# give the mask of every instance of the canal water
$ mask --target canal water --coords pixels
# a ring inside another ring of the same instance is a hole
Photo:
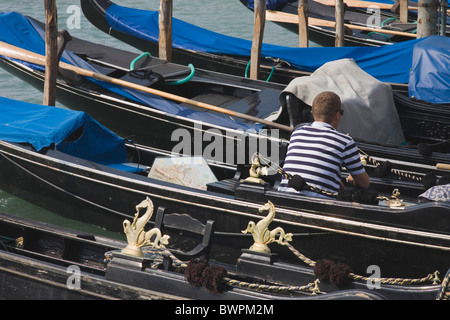
[[[251,40],[253,35],[253,13],[241,4],[239,0],[173,0],[173,13],[174,17],[210,30],[227,35]],[[138,52],[138,50],[123,43],[98,30],[85,19],[82,13],[79,1],[75,0],[56,0],[59,29],[66,29],[74,36],[87,40],[131,51]],[[0,211],[30,218],[83,231],[110,236],[118,236],[96,226],[91,225],[65,218],[55,213],[40,208],[0,190]],[[29,85],[0,68],[0,96],[33,103],[42,103],[43,97],[42,93]],[[0,0],[0,12],[8,12],[13,11],[30,16],[41,21],[45,21],[44,1],[28,0],[23,1],[11,0]],[[279,45],[298,47],[298,36],[286,30],[275,24],[268,22],[265,27],[264,42]],[[115,0],[115,4],[141,9],[158,11],[160,0]],[[130,213],[134,213],[134,208],[130,208]],[[64,108],[60,103],[56,106]]]

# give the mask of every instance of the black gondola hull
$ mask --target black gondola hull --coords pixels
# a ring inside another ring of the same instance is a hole
[[[182,272],[172,268],[168,264],[153,268],[148,267],[162,252],[157,249],[145,249],[146,257],[139,258],[125,255],[120,252],[126,245],[124,241],[97,236],[28,219],[0,213],[0,230],[4,244],[0,250],[0,296],[4,299],[73,300],[85,299],[166,300],[193,299],[222,300],[279,299],[328,300],[383,299],[434,300],[447,291],[444,284],[433,284],[432,278],[416,283],[386,281],[373,289],[364,279],[356,279],[344,285],[337,286],[327,281],[321,281],[316,296],[307,288],[316,281],[316,276],[311,267],[279,262],[273,254],[262,254],[244,249],[236,265],[217,264],[214,260],[210,260],[211,264],[227,270],[230,278],[236,281],[234,285],[225,286],[222,292],[212,292],[201,286],[193,286],[186,281]],[[258,288],[261,280],[272,284],[271,288]]]
[[[329,200],[315,200],[257,191],[251,196],[253,187],[241,194],[246,200],[213,192],[178,186],[160,181],[121,172],[117,170],[89,168],[25,151],[21,148],[2,142],[0,164],[2,189],[25,198],[30,201],[62,214],[102,226],[120,229],[121,221],[132,216],[130,209],[149,196],[156,206],[163,206],[174,212],[186,213],[204,222],[209,219],[217,221],[217,231],[225,234],[225,246],[236,249],[223,259],[237,259],[242,245],[241,232],[251,220],[257,220],[263,216],[257,209],[268,200],[272,200],[278,210],[272,228],[280,226],[287,232],[301,235],[294,238],[293,246],[314,260],[328,257],[349,263],[356,272],[365,273],[368,266],[376,264],[385,272],[394,275],[415,275],[433,272],[437,269],[444,272],[449,264],[450,239],[448,217],[448,205],[435,203],[419,205],[401,212],[376,206],[348,204]],[[274,251],[291,260],[296,258],[285,247],[272,246]],[[247,238],[247,244],[251,246],[251,239]],[[297,200],[292,208],[290,202]]]

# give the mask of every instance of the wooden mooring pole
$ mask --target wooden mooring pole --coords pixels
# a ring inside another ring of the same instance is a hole
[[[335,21],[336,19],[335,32],[336,36],[335,37],[335,46],[337,47],[341,47],[345,45],[344,32],[345,25],[344,24],[344,5],[343,0],[336,0],[335,11]]]
[[[405,23],[409,22],[408,21],[408,0],[400,0],[399,14],[399,18],[400,22]]]
[[[252,44],[251,52],[250,73],[250,79],[259,79],[260,63],[261,50],[263,39],[264,29],[265,25],[266,5],[266,0],[254,0],[254,28]]]
[[[448,4],[448,0],[441,0],[440,21],[440,32],[439,32],[441,36],[446,36],[446,28],[447,14]]]
[[[298,7],[299,29],[299,47],[308,47],[309,45],[308,16],[308,0],[301,0],[299,1],[298,2]]]
[[[44,94],[43,105],[55,106],[56,100],[56,85],[58,65],[57,48],[57,30],[58,26],[57,19],[57,9],[55,0],[44,0],[46,22],[45,33],[45,44],[46,60],[45,71]]]
[[[418,7],[417,30],[417,38],[427,37],[428,36],[437,34],[437,15],[439,3],[439,0],[418,0]]]
[[[394,4],[392,5],[391,10],[392,13],[397,14],[399,15],[399,19],[401,23],[406,23],[408,20],[408,9],[409,11],[408,4],[408,0],[396,0]],[[384,8],[379,8],[382,9]]]
[[[161,0],[160,4],[159,15],[159,58],[171,62],[172,58],[172,26],[173,4],[173,0]]]

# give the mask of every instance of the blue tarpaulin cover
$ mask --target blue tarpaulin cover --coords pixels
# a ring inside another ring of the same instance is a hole
[[[82,112],[18,101],[6,98],[0,96],[0,140],[17,143],[30,143],[38,152],[46,147],[55,146],[57,150],[88,160],[104,164],[127,162],[127,158],[124,140],[103,126],[86,113]],[[79,138],[72,142],[63,141],[82,126],[84,131]]]
[[[254,129],[258,132],[258,127],[251,124],[246,124],[237,120],[233,120],[226,116],[194,110],[188,107],[180,105],[174,102],[155,95],[143,92],[138,90],[130,89],[94,79],[89,80],[111,91],[130,99],[167,113],[225,127],[233,129],[240,129],[244,130]],[[0,13],[0,41],[43,55],[45,54],[45,30],[31,20],[16,12]],[[66,50],[62,56],[61,61],[98,73],[102,73],[70,51]],[[35,69],[44,69],[44,67],[24,63]]]
[[[417,99],[439,104],[450,103],[450,38],[439,36],[431,36],[415,45],[409,83],[409,95]]]
[[[263,44],[261,52],[262,57],[278,58],[301,70],[313,72],[324,64],[330,61],[350,58],[356,61],[359,67],[380,81],[395,83],[408,83],[414,45],[423,40],[423,38],[377,47],[320,47],[300,48]],[[250,57],[252,41],[224,35],[192,25],[181,20],[173,18],[172,25],[172,39],[173,47],[202,52]],[[125,7],[113,4],[106,10],[106,18],[112,29],[150,41],[157,42],[159,37],[158,17],[159,13],[155,11],[148,11]]]

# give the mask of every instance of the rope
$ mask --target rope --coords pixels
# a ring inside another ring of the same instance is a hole
[[[359,281],[365,281],[369,280],[383,284],[393,284],[400,285],[415,284],[415,285],[427,282],[437,283],[439,280],[437,276],[440,272],[436,271],[434,273],[430,274],[425,277],[419,279],[397,278],[376,278],[361,276],[354,273],[350,273],[349,276],[351,279]],[[311,267],[315,266],[316,262],[308,258],[302,254],[297,250],[290,244],[286,243],[285,245],[302,261]]]
[[[438,300],[450,300],[450,273],[449,271],[443,280],[441,286],[441,290],[436,298]]]
[[[163,260],[163,254],[167,254],[172,260],[175,267],[179,267],[183,269],[187,267],[187,264],[180,260],[171,252],[165,246],[161,245],[160,244],[160,249],[155,248],[151,248],[148,251],[149,247],[143,247],[142,249],[146,254],[150,254],[153,262],[151,265],[151,269],[156,269],[162,264]]]
[[[386,23],[390,22],[388,21],[399,20],[397,17],[391,17],[385,20],[381,23],[381,27],[384,27]]]
[[[321,189],[312,185],[308,184],[305,182],[304,186],[299,190],[295,188],[298,191],[306,190],[315,192],[321,194],[331,197],[337,197],[338,195],[338,193],[331,192],[323,189]],[[277,172],[281,174],[287,179],[293,181],[294,176],[293,176],[285,171],[280,167],[277,171]],[[302,180],[304,179],[297,175],[295,175],[301,178]]]
[[[290,244],[286,242],[285,244],[294,254],[295,255],[302,261],[308,265],[313,268],[315,266],[316,262],[308,258],[302,254]]]
[[[251,60],[250,59],[246,67],[245,72],[245,78],[248,78],[248,71],[250,67],[251,63]],[[276,68],[277,67],[273,66],[270,73],[268,77],[265,81],[268,82],[269,82],[269,81],[273,74]]]
[[[271,78],[275,70],[275,66],[273,67],[272,67],[271,71],[267,79],[266,80],[267,83]]]
[[[243,288],[250,289],[257,291],[271,292],[280,293],[286,293],[286,292],[290,293],[300,291],[309,291],[315,293],[313,294],[320,293],[324,292],[317,291],[318,285],[318,279],[314,283],[310,283],[304,286],[288,286],[270,285],[256,284],[237,280],[231,279],[227,279],[227,284],[233,287]]]
[[[290,293],[298,291],[305,292],[312,292],[313,295],[320,293],[324,293],[319,290],[318,285],[318,280],[312,283],[310,283],[304,286],[292,286],[270,285],[253,283],[229,278],[225,278],[226,284],[232,287],[241,288],[245,288],[251,290],[266,292],[281,293]],[[146,246],[142,248],[145,253],[150,254],[153,261],[150,267],[156,269],[162,264],[163,260],[162,254],[165,253],[171,258],[175,266],[184,269],[188,266],[186,263],[180,260],[172,253],[168,249],[161,245],[160,249],[151,248],[148,250]]]
[[[326,293],[320,290],[318,285],[320,281],[317,279],[312,283],[302,286],[284,285],[273,285],[253,283],[229,278],[224,278],[225,284],[232,287],[241,288],[263,292],[270,292],[280,294],[299,292],[307,292],[313,295]],[[349,273],[348,277],[356,281],[371,281],[375,283],[399,285],[416,285],[428,282],[432,282],[436,285],[439,280],[438,276],[439,272],[435,271],[434,273],[430,274],[425,277],[417,279],[403,278],[375,278],[358,275],[354,273]],[[150,267],[154,269],[159,268],[163,261],[163,253],[165,253],[172,259],[174,266],[181,269],[185,269],[188,265],[184,262],[180,260],[172,253],[168,249],[161,245],[160,249],[145,247],[142,248],[146,254],[150,254],[153,262]],[[316,265],[316,262],[308,258],[302,254],[289,243],[285,241],[284,245],[286,245],[295,256],[312,268]],[[447,289],[450,281],[450,273],[448,273],[442,283],[442,289],[437,298],[438,299],[450,299],[450,293]]]
[[[369,36],[372,38],[373,38],[372,35],[375,34],[383,37],[388,41],[386,42],[391,42],[391,39],[386,35],[379,32],[373,31],[371,32],[369,32],[368,35]]]
[[[394,168],[391,168],[390,171],[392,173],[399,176],[413,180],[419,181],[420,182],[422,181],[422,177],[410,174],[411,173],[404,172]],[[367,161],[377,167],[378,167],[382,164],[380,162],[374,159],[369,155],[363,151],[362,150],[358,150],[362,153],[363,153],[366,158]]]
[[[338,193],[331,192],[314,186],[306,183],[305,181],[300,187],[301,188],[293,188],[299,191],[306,190],[311,191],[331,197],[337,197]],[[285,178],[293,182],[294,176],[293,176],[278,165],[272,164],[272,162],[268,159],[258,153],[258,157],[262,160],[271,168],[282,175]],[[303,182],[304,181],[302,177],[298,175],[295,175],[300,178]]]
[[[174,81],[168,82],[166,83],[169,85],[176,85],[183,84],[191,80],[193,77],[195,73],[195,69],[193,65],[192,64],[188,64],[188,66],[190,69],[190,73],[186,78]],[[142,58],[147,56],[151,58],[153,56],[148,52],[144,52],[133,60],[130,64],[130,68],[129,66],[130,71],[134,71],[135,69],[135,64]]]
[[[189,75],[186,78],[175,81],[169,82],[166,83],[169,85],[176,85],[183,84],[191,80],[193,77],[195,73],[195,69],[193,65],[192,64],[188,64],[188,68],[189,67],[191,71]]]
[[[152,57],[150,56],[152,55],[148,52],[145,52],[143,53],[134,59],[133,60],[130,64],[130,68],[128,69],[133,70],[135,69],[135,64],[141,59],[146,56]]]
[[[433,282],[437,281],[437,276],[439,272],[435,271],[434,273],[430,274],[425,277],[417,279],[403,278],[378,278],[368,277],[357,275],[353,273],[350,273],[349,276],[350,277],[354,280],[366,281],[369,280],[383,284],[407,285],[414,285],[421,284],[427,282]]]

